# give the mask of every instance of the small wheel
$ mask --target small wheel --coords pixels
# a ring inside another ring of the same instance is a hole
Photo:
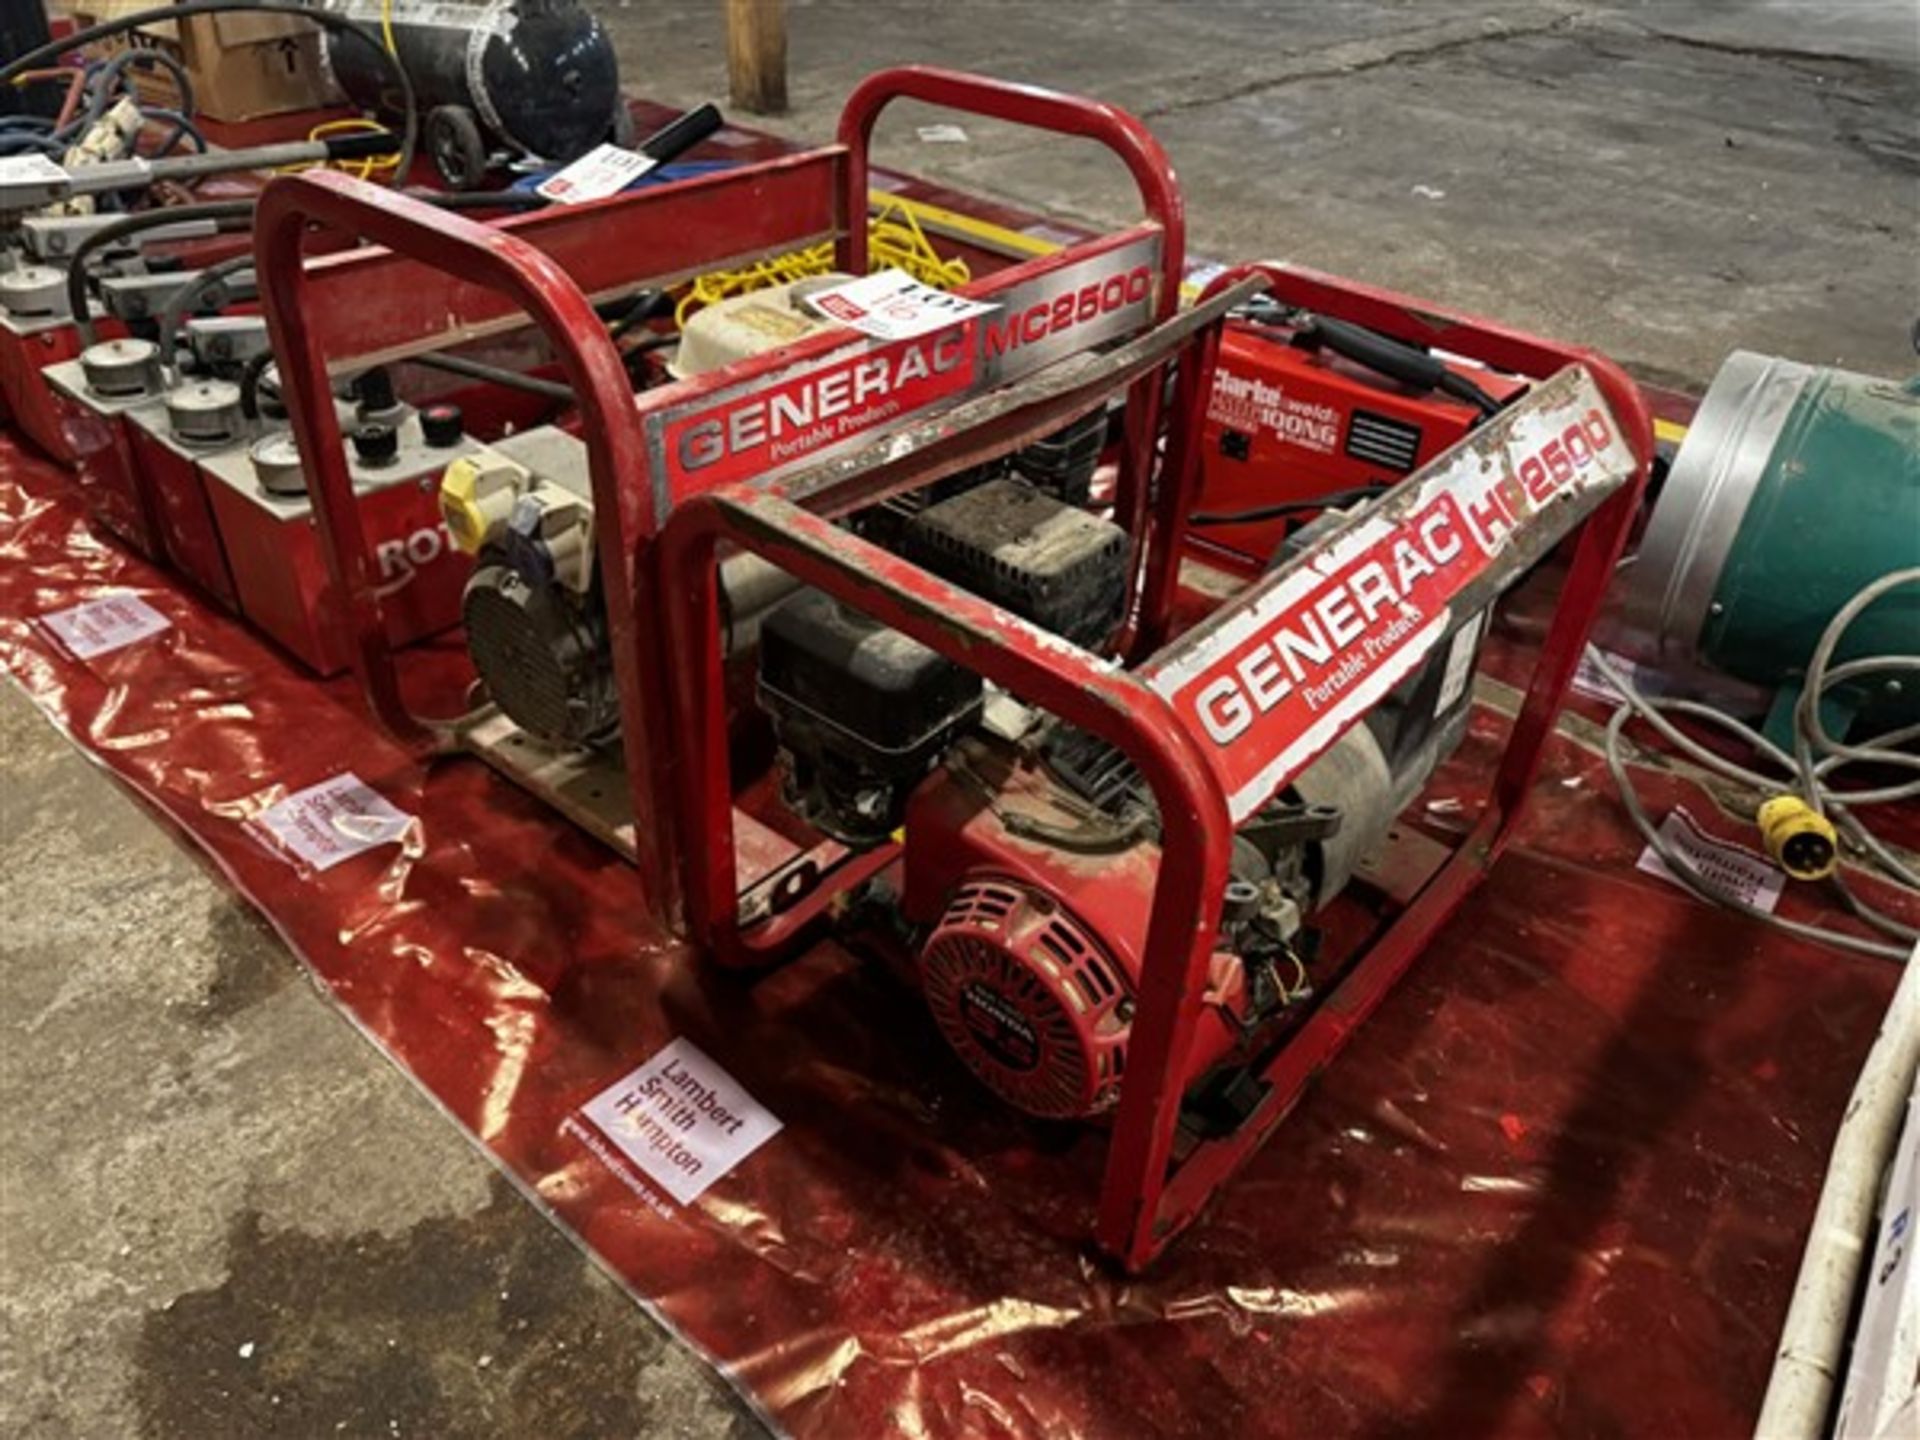
[[[633,149],[637,136],[637,128],[631,111],[624,97],[616,101],[608,137],[612,143],[624,149]]]
[[[450,190],[469,191],[478,185],[488,170],[488,153],[475,115],[464,106],[438,106],[428,114],[425,129],[427,146],[438,174]]]

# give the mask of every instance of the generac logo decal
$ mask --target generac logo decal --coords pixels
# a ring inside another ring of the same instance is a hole
[[[1152,293],[1153,269],[1144,262],[1123,273],[1114,273],[1053,296],[1043,296],[1023,306],[1009,305],[998,314],[977,320],[982,332],[982,356],[991,361],[1025,346],[1032,347],[1052,336],[1062,335],[1076,327],[1090,325],[1108,315],[1145,305]]]
[[[648,416],[654,463],[664,469],[668,495],[679,499],[715,484],[767,478],[860,442],[938,405],[1013,380],[1072,354],[1143,330],[1151,322],[1161,242],[1154,235],[1042,272],[988,297],[998,308],[923,336],[895,341],[861,341]]]
[[[712,483],[746,478],[824,449],[839,440],[865,432],[944,397],[968,392],[975,379],[975,348],[969,322],[957,328],[864,351],[837,354],[829,364],[782,379],[667,425],[667,444],[676,471]]]
[[[1418,665],[1450,626],[1452,598],[1493,567],[1516,536],[1534,528],[1570,529],[1562,501],[1629,477],[1636,461],[1587,371],[1566,370],[1428,466],[1361,522],[1339,533],[1326,549],[1258,584],[1239,605],[1150,661],[1145,677],[1207,746],[1235,820],[1244,819]]]

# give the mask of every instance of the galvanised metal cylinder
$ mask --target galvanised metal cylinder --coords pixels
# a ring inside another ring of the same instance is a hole
[[[1920,386],[1746,352],[1734,352],[1716,375],[1676,457],[1626,580],[1609,640],[1641,659],[1677,672],[1702,666],[1765,687],[1795,687],[1828,622],[1864,585],[1888,572],[1920,565]],[[1920,587],[1905,587],[1877,600],[1847,629],[1833,663],[1866,655],[1920,655]],[[1920,715],[1920,683],[1890,675],[1873,679],[1850,699],[1872,729]]]

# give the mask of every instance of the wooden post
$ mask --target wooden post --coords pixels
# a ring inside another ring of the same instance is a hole
[[[728,62],[731,106],[758,114],[778,114],[787,111],[785,0],[725,0]]]

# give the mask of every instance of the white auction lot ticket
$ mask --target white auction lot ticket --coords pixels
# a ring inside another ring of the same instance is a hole
[[[882,340],[900,340],[922,335],[997,308],[994,304],[966,298],[926,285],[897,269],[889,269],[810,296],[807,302],[825,315],[856,330]]]
[[[71,656],[84,661],[119,650],[171,628],[167,618],[131,591],[119,591],[66,609],[39,615],[38,622]]]

